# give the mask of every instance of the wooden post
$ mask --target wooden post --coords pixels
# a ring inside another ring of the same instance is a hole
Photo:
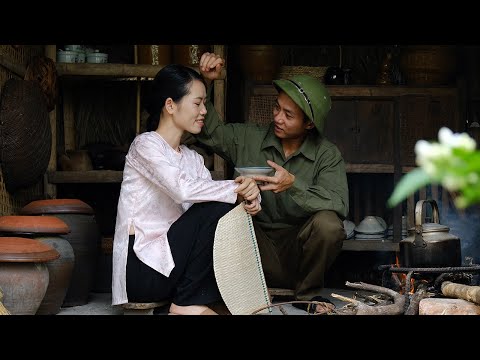
[[[141,84],[140,77],[137,77],[136,90],[136,134],[137,136],[140,132],[140,124],[141,118],[140,120],[141,114]],[[138,65],[138,46],[134,44],[134,63]]]
[[[56,106],[49,114],[52,136],[52,142],[50,158],[48,166],[46,171],[55,171],[56,169],[57,150],[56,147]],[[44,198],[56,198],[57,193],[57,189],[55,184],[50,184],[47,182],[47,178],[45,175],[44,180]],[[45,45],[45,56],[56,62],[56,45]]]
[[[222,80],[214,80],[214,106],[216,110],[219,114],[223,121],[225,121],[225,101],[226,81],[226,77]],[[219,171],[223,173],[222,179],[226,177],[226,165],[221,157],[215,154],[214,157],[214,171]],[[213,52],[218,55],[225,59],[225,45],[213,45]]]
[[[394,168],[393,181],[394,189],[402,177],[401,141],[401,129],[402,121],[404,121],[403,115],[400,113],[401,105],[401,99],[395,96],[394,103],[394,129],[393,144],[394,156],[393,160]],[[402,237],[402,202],[393,208],[393,241],[397,242],[401,241]]]

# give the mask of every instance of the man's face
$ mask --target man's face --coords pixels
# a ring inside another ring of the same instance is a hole
[[[274,130],[276,136],[282,139],[292,139],[303,138],[307,132],[307,130],[313,128],[313,123],[305,117],[305,115],[299,106],[284,92],[280,92],[276,100],[273,110],[274,122],[275,126]]]

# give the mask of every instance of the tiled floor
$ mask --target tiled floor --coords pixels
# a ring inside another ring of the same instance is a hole
[[[87,304],[81,306],[62,308],[61,311],[56,315],[123,315],[123,309],[115,306],[111,306],[111,293],[91,293],[89,301]],[[353,292],[355,291],[339,289],[324,289],[322,295],[323,296],[329,299],[335,304],[337,308],[344,306],[346,304],[330,295],[334,293],[348,297],[352,297]],[[296,308],[289,304],[283,306],[288,316],[289,315],[307,315],[306,312]],[[168,311],[168,307],[164,308],[160,308],[157,315],[166,315]],[[272,315],[282,315],[281,311],[277,307],[273,307]],[[274,303],[279,302],[274,299]]]

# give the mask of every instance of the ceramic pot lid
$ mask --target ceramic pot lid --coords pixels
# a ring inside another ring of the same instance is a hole
[[[0,216],[0,233],[18,233],[41,234],[66,234],[70,232],[69,226],[62,220],[54,216],[30,216],[26,215],[24,216]]]
[[[60,253],[52,247],[40,241],[32,239],[17,237],[0,237],[0,262],[44,262],[56,259],[60,257]]]
[[[21,209],[20,213],[24,215],[56,214],[67,214],[71,213],[78,214],[94,214],[94,210],[89,205],[82,201],[78,199],[49,199],[47,200],[41,200],[33,201]]]

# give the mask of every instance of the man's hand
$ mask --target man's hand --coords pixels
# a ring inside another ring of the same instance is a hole
[[[217,55],[213,53],[206,52],[200,57],[199,68],[200,72],[203,77],[206,81],[208,85],[214,80],[220,79],[223,66],[224,66],[224,59]]]
[[[286,169],[281,166],[270,160],[267,160],[268,165],[275,169],[275,173],[272,177],[259,175],[257,176],[252,176],[252,178],[265,184],[259,186],[261,191],[266,191],[270,190],[276,193],[282,192],[288,190],[293,184],[295,180],[295,176],[287,171]]]

